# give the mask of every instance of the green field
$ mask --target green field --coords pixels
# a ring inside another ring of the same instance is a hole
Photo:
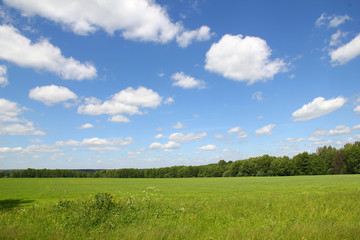
[[[28,178],[14,179],[6,178],[0,179],[0,239],[360,239],[360,175],[333,175],[330,176],[268,177],[215,178],[153,179],[95,179],[91,178],[81,179],[52,179]],[[97,193],[109,193],[110,195]]]

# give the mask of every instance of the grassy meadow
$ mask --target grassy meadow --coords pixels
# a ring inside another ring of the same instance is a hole
[[[26,178],[0,178],[0,239],[360,239],[360,175],[328,175],[326,176],[263,177],[220,178],[147,179],[92,178],[76,179],[60,178],[56,179]]]

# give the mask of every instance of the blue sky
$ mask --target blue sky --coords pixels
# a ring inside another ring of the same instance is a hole
[[[229,161],[267,154],[278,156],[293,156],[303,151],[314,152],[318,146],[331,145],[337,147],[360,140],[360,2],[351,0],[331,1],[238,1],[190,0],[169,1],[141,0],[111,0],[104,2],[92,0],[53,0],[49,1],[25,0],[2,0],[0,9],[0,169],[29,168],[90,168],[105,169],[135,167],[144,168],[180,165],[198,165],[217,162],[221,159]]]

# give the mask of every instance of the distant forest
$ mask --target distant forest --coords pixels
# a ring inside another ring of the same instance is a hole
[[[306,152],[301,153],[291,158],[286,156],[282,157],[277,157],[266,155],[249,159],[225,162],[225,160],[221,160],[217,163],[198,166],[178,166],[147,169],[136,169],[132,168],[108,170],[66,170],[58,169],[54,170],[46,169],[33,169],[4,171],[0,172],[0,177],[19,178],[61,178],[65,177],[74,178],[178,178],[201,177],[230,177],[253,176],[283,176],[306,175],[346,174],[360,174],[360,141],[353,144],[346,144],[343,148],[339,149],[330,146],[318,147],[315,153],[310,154]]]

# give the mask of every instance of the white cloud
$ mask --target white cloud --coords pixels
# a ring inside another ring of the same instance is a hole
[[[260,91],[255,92],[252,96],[252,99],[259,101],[259,102],[263,100],[262,92]]]
[[[342,24],[351,19],[348,15],[340,16],[336,16],[336,15],[332,17],[329,22],[329,27],[333,27],[335,28]]]
[[[21,107],[16,103],[6,99],[0,98],[0,135],[45,135],[45,132],[42,131],[35,128],[33,123],[23,118],[19,118],[19,115],[23,113],[23,112],[27,108]]]
[[[271,79],[278,73],[286,70],[286,64],[280,59],[270,60],[271,50],[266,41],[258,37],[248,36],[244,37],[241,35],[230,35],[228,34],[223,36],[218,43],[214,43],[206,54],[206,62],[205,69],[219,74],[227,78],[237,81],[247,82],[249,85],[259,81],[265,82],[269,79]]]
[[[78,129],[87,129],[94,128],[94,125],[89,123],[85,123],[87,124],[83,124],[82,126],[78,127]]]
[[[132,156],[137,155],[143,154],[142,153],[142,151],[132,151],[128,152],[128,155]]]
[[[3,87],[7,86],[8,85],[7,70],[6,66],[2,65],[0,65],[0,86]]]
[[[322,141],[322,138],[311,137],[307,139],[308,141],[313,142],[317,142]]]
[[[153,138],[156,139],[162,139],[164,137],[163,134],[158,134]]]
[[[256,136],[263,135],[272,135],[275,133],[271,131],[275,128],[276,125],[274,124],[270,124],[268,125],[263,127],[257,130],[256,130],[255,134]]]
[[[58,150],[55,146],[47,145],[31,145],[25,148],[19,147],[10,148],[8,147],[0,147],[0,153],[19,153],[26,154],[33,153],[31,154],[38,153],[52,153],[59,152],[59,148]]]
[[[223,140],[224,139],[224,135],[218,134],[216,135],[214,135],[214,137],[220,140]]]
[[[360,35],[359,33],[356,37],[346,44],[341,46],[335,50],[330,51],[329,54],[331,58],[331,62],[333,66],[339,65],[343,65],[360,55]]]
[[[292,138],[288,138],[284,141],[286,142],[293,143],[297,143],[302,142],[306,140],[305,138],[297,138],[299,139]]]
[[[168,97],[164,102],[164,104],[172,104],[174,101],[175,100],[171,97]]]
[[[113,100],[130,105],[144,107],[154,108],[158,107],[161,103],[162,99],[162,97],[160,97],[158,93],[154,92],[152,89],[148,89],[140,86],[138,89],[134,89],[131,87],[126,88],[126,89],[121,91],[113,96]]]
[[[186,32],[181,22],[173,23],[169,17],[165,8],[162,7],[153,0],[111,0],[107,1],[87,0],[72,0],[50,1],[40,2],[36,0],[5,0],[4,3],[22,11],[23,15],[30,16],[38,15],[45,18],[60,24],[65,28],[69,29],[77,34],[84,35],[91,34],[101,29],[112,35],[115,31],[120,31],[122,36],[126,39],[145,41],[150,41],[162,43],[166,43],[176,38],[180,46],[185,47],[194,40],[199,41],[209,40],[210,30],[207,26],[203,26],[196,30]]]
[[[324,140],[320,139],[322,140],[315,142],[312,143],[315,145],[325,146],[326,145],[333,145],[334,141],[329,139],[330,140]]]
[[[94,147],[89,147],[89,150],[92,151],[102,152],[109,151],[121,151],[122,149],[121,147],[117,147],[105,146],[99,146],[101,147],[96,146]]]
[[[122,115],[117,115],[109,117],[109,119],[108,120],[112,122],[115,122],[120,123],[118,122],[125,123],[129,123],[130,121],[130,119]]]
[[[25,110],[25,108],[22,108],[16,103],[3,98],[0,98],[0,122],[19,122],[20,120],[18,117],[18,115],[22,114],[23,110]]]
[[[162,150],[167,151],[180,148],[181,145],[180,144],[173,141],[169,141],[168,143],[164,144],[163,144],[156,142],[152,143],[149,147],[149,149],[164,149]]]
[[[242,128],[239,127],[235,127],[227,131],[227,133],[228,135],[237,134],[237,137],[238,139],[247,138],[248,135],[247,134]]]
[[[334,136],[346,134],[350,134],[352,131],[352,129],[351,128],[344,125],[339,125],[341,126],[337,126],[335,129],[329,130],[328,135],[330,136]]]
[[[320,17],[316,20],[315,24],[318,28],[319,27],[325,24],[326,17],[326,13],[322,13]]]
[[[322,136],[326,134],[327,133],[327,129],[323,128],[316,128],[318,129],[314,129],[316,130],[309,135],[313,136]]]
[[[64,102],[68,100],[73,100],[77,99],[77,95],[65,87],[53,85],[49,85],[49,86],[36,87],[36,88],[30,90],[29,95],[31,99],[39,101],[49,106],[57,103]]]
[[[295,111],[292,115],[293,122],[294,121],[305,121],[320,117],[321,116],[325,115],[334,111],[340,108],[346,103],[347,99],[346,99],[342,97],[333,98],[328,100],[326,100],[322,97],[317,97],[319,98],[316,98],[310,103],[303,105],[303,107]]]
[[[124,138],[126,139],[120,138],[116,138],[104,139],[95,137],[93,138],[88,138],[84,139],[81,141],[71,140],[63,141],[59,141],[54,145],[61,147],[95,147],[114,146],[125,146],[134,143],[134,142],[133,138],[129,137]]]
[[[360,105],[359,105],[354,108],[354,112],[359,115],[360,115]]]
[[[210,28],[207,26],[203,26],[199,28],[200,29],[189,31],[185,31],[180,34],[182,35],[178,35],[176,39],[180,47],[186,47],[190,44],[191,44],[193,40],[198,41],[203,41],[208,40],[210,39],[212,34],[211,35]]]
[[[360,128],[360,124],[359,124],[355,126],[351,129],[355,130],[359,130]]]
[[[203,132],[198,134],[192,133],[187,134],[179,133],[174,133],[170,135],[168,139],[175,142],[182,142],[197,141],[207,136],[207,133],[205,132]]]
[[[347,15],[333,15],[329,16],[325,13],[322,13],[320,17],[316,20],[315,25],[315,26],[319,27],[325,25],[329,26],[327,27],[330,28],[335,28],[344,23],[347,21],[351,20],[351,18]]]
[[[26,120],[24,124],[18,123],[8,124],[6,125],[0,124],[0,135],[22,135],[26,136],[31,135],[46,135],[45,132],[42,131],[35,128],[33,123]]]
[[[206,151],[213,151],[217,149],[217,146],[211,144],[204,146],[196,148],[199,150]]]
[[[86,98],[84,104],[78,107],[78,113],[82,114],[95,115],[107,114],[110,115],[127,114],[131,115],[136,114],[144,114],[138,109],[141,107],[146,108],[154,108],[158,107],[161,103],[162,99],[158,93],[144,87],[138,87],[138,89],[133,89],[132,87],[128,87],[112,96],[110,99],[103,102],[101,100],[94,98]],[[124,119],[120,117],[115,116],[113,120],[120,119]]]
[[[175,128],[173,129],[180,129],[185,128],[185,125],[180,122],[179,122],[171,127]]]
[[[205,86],[205,82],[200,80],[198,80],[188,75],[187,75],[182,72],[178,72],[174,74],[170,77],[174,80],[174,83],[171,85],[181,87],[185,89],[190,89],[194,88],[203,89]]]
[[[58,47],[53,46],[47,39],[42,39],[35,43],[31,43],[31,40],[20,34],[18,30],[11,26],[3,25],[0,28],[0,59],[12,62],[22,67],[26,67],[53,72],[65,79],[72,79],[76,80],[91,79],[97,76],[95,67],[89,63],[82,63],[72,58],[65,58]]]
[[[335,136],[347,134],[351,134],[354,130],[356,130],[360,129],[360,125],[357,125],[353,127],[352,128],[344,125],[340,125],[336,127],[335,128],[328,131],[327,129],[323,128],[319,128],[315,130],[312,134],[309,135],[313,136]],[[310,138],[309,141],[316,141],[312,139],[316,139],[317,138]],[[320,142],[321,140],[322,139],[317,139],[317,141]]]
[[[33,139],[28,140],[32,143],[41,143],[44,141],[38,138],[35,138]]]
[[[329,44],[332,48],[333,47],[340,45],[342,41],[341,42],[341,38],[342,38],[346,37],[347,33],[342,32],[339,30],[337,30],[337,32],[331,35],[331,39]]]
[[[340,148],[341,147],[348,143],[353,143],[359,141],[360,141],[360,135],[356,135],[353,137],[345,138],[340,140],[336,142],[337,146],[338,144]]]
[[[14,153],[22,151],[24,149],[21,147],[16,147],[12,148],[6,147],[0,147],[0,153]]]

